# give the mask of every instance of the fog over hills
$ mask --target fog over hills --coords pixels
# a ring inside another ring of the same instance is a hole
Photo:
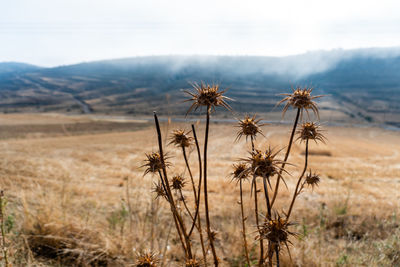
[[[229,87],[228,95],[236,100],[232,105],[237,112],[245,111],[262,113],[271,111],[279,98],[278,94],[289,91],[291,87],[299,85],[314,86],[317,94],[327,94],[322,109],[333,110],[352,120],[356,118],[362,121],[385,123],[395,125],[400,122],[400,48],[377,48],[373,49],[319,51],[294,56],[278,57],[230,56],[151,56],[90,62],[51,68],[43,68],[21,63],[0,63],[0,112],[47,112],[133,114],[150,114],[155,109],[162,113],[175,114],[184,114],[188,105],[173,105],[182,102],[184,96],[180,89],[190,89],[189,82],[219,82],[223,88]]]

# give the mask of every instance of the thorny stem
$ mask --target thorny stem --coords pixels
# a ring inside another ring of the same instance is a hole
[[[279,173],[275,187],[274,194],[271,201],[271,208],[272,208],[275,202],[277,195],[279,187],[281,176],[284,169],[289,156],[293,141],[293,140],[298,122],[300,116],[301,110],[302,109],[298,108],[297,111],[296,117],[294,122],[290,138],[286,153],[280,170]]]
[[[187,249],[186,248],[185,242],[182,236],[182,233],[175,215],[173,212],[173,215],[175,226],[177,230],[178,234],[179,237],[183,248],[186,254]],[[162,175],[160,171],[158,171],[162,185],[166,194],[167,201],[170,203],[170,198],[164,183]]]
[[[267,177],[263,176],[263,183],[264,191],[266,202],[268,215],[268,219],[271,219],[271,207],[269,199],[268,189],[267,184]]]
[[[240,185],[240,204],[241,208],[242,224],[242,230],[244,245],[246,260],[249,267],[250,265],[250,261],[249,257],[248,248],[246,237],[246,225],[245,223],[246,219],[244,215],[243,200],[242,182],[242,180],[239,181]]]
[[[191,217],[192,221],[194,220],[193,216],[190,211],[188,207],[185,199],[181,189],[179,189],[180,196],[185,208],[185,209],[190,217]]]
[[[187,157],[186,152],[186,150],[184,146],[182,146],[182,152],[184,157],[185,163],[189,173],[189,177],[190,175],[193,191],[196,204],[197,202],[197,196],[196,189],[192,173],[190,167]]]
[[[275,246],[276,258],[277,262],[276,266],[279,267],[280,266],[279,253],[279,247],[277,246]]]
[[[2,246],[4,259],[5,267],[8,267],[9,265],[7,249],[6,245],[4,221],[4,216],[5,204],[4,193],[2,189],[0,192],[0,222],[1,226],[2,242]]]
[[[192,232],[195,225],[196,218],[197,218],[198,224],[198,228],[200,239],[201,246],[203,255],[204,265],[207,267],[207,255],[206,250],[204,244],[203,234],[201,224],[201,220],[199,215],[198,217],[200,205],[201,188],[202,176],[202,171],[201,154],[195,128],[193,124],[191,125],[196,147],[198,157],[199,171],[198,191],[197,195],[196,210],[193,222],[193,224],[189,232],[189,236],[190,236]]]
[[[256,177],[254,175],[253,179],[254,183],[253,185],[254,187],[254,198],[255,210],[254,208],[255,213],[256,225],[259,232],[260,232],[259,216],[258,209],[258,200],[257,193],[258,193]],[[261,237],[259,241],[260,245],[260,256],[258,265],[261,266],[263,265],[264,257],[264,251],[263,240]],[[252,135],[251,138],[252,152],[254,152],[255,151],[254,140]]]
[[[291,204],[287,215],[287,219],[285,220],[288,220],[290,216],[291,212],[293,208],[294,203],[299,193],[299,188],[301,181],[304,176],[307,169],[308,161],[308,147],[309,141],[307,138],[306,143],[305,158],[305,162],[303,171],[298,180]]]
[[[208,204],[207,180],[207,152],[208,138],[209,130],[210,114],[211,106],[209,105],[207,106],[206,125],[205,135],[204,150],[204,154],[203,158],[204,162],[204,193],[205,207],[206,221],[207,231],[209,242],[212,252],[214,260],[214,265],[218,267],[218,257],[217,257],[215,248],[214,243],[214,238],[212,235],[210,227],[209,209]]]
[[[193,258],[192,254],[191,247],[190,239],[186,232],[186,228],[184,223],[182,219],[177,210],[173,197],[169,184],[167,176],[162,145],[162,138],[158,118],[155,112],[154,111],[154,115],[157,132],[159,148],[160,158],[161,159],[163,175],[165,180],[165,186],[167,190],[167,195],[169,195],[169,201],[171,209],[172,212],[178,223],[184,237],[186,245],[186,253],[189,259]]]

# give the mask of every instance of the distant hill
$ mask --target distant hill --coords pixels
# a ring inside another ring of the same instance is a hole
[[[149,114],[155,109],[163,113],[183,114],[188,105],[182,104],[183,94],[179,89],[190,88],[189,82],[204,81],[221,83],[222,87],[229,87],[228,95],[237,100],[232,104],[235,110],[241,112],[270,112],[280,97],[278,93],[287,92],[294,85],[313,85],[319,93],[330,95],[322,108],[336,110],[351,118],[356,117],[365,121],[378,121],[393,124],[400,123],[400,48],[382,49],[338,50],[313,52],[295,56],[283,57],[183,56],[165,56],[143,57],[91,62],[52,68],[42,68],[20,63],[0,63],[0,111],[7,112],[32,111],[43,112],[43,111],[130,114]]]

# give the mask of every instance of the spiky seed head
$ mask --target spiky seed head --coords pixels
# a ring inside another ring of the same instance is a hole
[[[186,267],[200,267],[200,262],[195,259],[188,259],[185,264]]]
[[[316,96],[311,96],[311,94],[313,90],[313,88],[305,87],[304,88],[300,87],[295,87],[297,88],[294,88],[292,93],[288,94],[280,94],[286,96],[285,98],[278,102],[278,105],[282,103],[286,102],[285,106],[284,107],[282,116],[284,116],[289,107],[292,107],[296,109],[300,109],[303,114],[303,110],[305,110],[308,115],[308,110],[312,110],[314,114],[318,117],[319,117],[319,113],[317,104],[313,101],[314,99],[322,97],[322,95]]]
[[[242,181],[248,179],[250,172],[250,170],[246,163],[240,163],[236,164],[233,164],[233,171],[231,174],[232,180],[236,180],[238,183],[241,179]]]
[[[231,108],[225,100],[231,100],[231,99],[223,95],[227,90],[219,91],[219,84],[212,84],[212,85],[201,82],[200,85],[194,82],[192,85],[195,90],[196,91],[192,92],[187,90],[183,91],[191,97],[187,101],[192,101],[192,104],[187,112],[187,114],[193,110],[196,110],[204,106],[213,110],[215,110],[215,107],[220,106],[224,107],[229,110],[231,110]]]
[[[165,191],[161,183],[159,181],[157,185],[155,182],[153,188],[152,192],[156,193],[156,199],[160,197],[163,198],[167,196]]]
[[[277,152],[273,152],[272,148],[268,148],[267,150],[263,152],[263,151],[257,149],[253,152],[254,151],[250,152],[250,157],[244,160],[251,165],[250,169],[253,174],[257,176],[266,177],[270,177],[274,175],[279,172],[280,168],[280,165],[284,162],[276,159],[276,155],[277,155],[279,151]]]
[[[184,186],[186,183],[184,177],[180,175],[177,175],[173,176],[171,184],[172,188],[176,190],[181,190]]]
[[[299,130],[297,130],[298,137],[297,140],[303,141],[310,140],[314,140],[315,142],[320,141],[324,143],[325,143],[325,136],[321,133],[320,126],[320,125],[313,122],[303,122]]]
[[[312,187],[313,190],[314,188],[314,187],[319,185],[320,181],[320,176],[318,174],[314,173],[313,173],[310,171],[307,175],[305,181],[305,182],[307,185]]]
[[[257,119],[255,114],[251,117],[247,114],[244,119],[240,120],[239,118],[238,123],[239,131],[238,131],[236,139],[239,140],[242,136],[246,136],[246,141],[248,137],[252,137],[255,139],[258,133],[262,135],[262,132],[260,126],[266,125],[264,124],[260,124],[261,119]]]
[[[156,255],[156,254],[148,252],[144,252],[139,254],[136,263],[135,267],[154,267],[158,266],[159,260]]]
[[[276,214],[274,219],[270,218],[272,219],[265,218],[265,220],[259,231],[259,235],[257,238],[265,239],[271,242],[272,244],[280,246],[281,244],[285,244],[287,246],[288,243],[290,243],[289,238],[291,235],[295,236],[295,234],[289,231],[288,228],[292,224],[287,221],[287,220],[283,218],[278,214]]]
[[[153,152],[149,154],[146,154],[147,159],[145,160],[145,164],[141,166],[143,167],[147,167],[144,174],[153,173],[155,173],[161,170],[164,166],[163,161],[162,161],[160,153],[156,152]],[[164,161],[166,158],[167,157],[164,157]]]
[[[193,138],[188,135],[189,133],[190,132],[185,132],[185,130],[181,129],[177,129],[173,131],[171,138],[170,144],[173,144],[179,147],[188,147],[193,144]]]
[[[217,238],[218,234],[218,231],[214,230],[210,230],[210,234],[209,239],[212,239],[210,240],[214,242],[216,241],[218,237]]]

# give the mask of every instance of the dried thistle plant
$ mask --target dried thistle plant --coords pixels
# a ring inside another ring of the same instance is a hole
[[[184,177],[181,175],[176,175],[172,177],[171,187],[176,190],[180,190],[184,187],[186,183]]]
[[[196,83],[192,83],[192,87],[196,90],[193,92],[187,90],[183,91],[188,94],[191,98],[184,102],[192,102],[192,104],[188,110],[186,114],[190,113],[194,108],[194,112],[195,111],[203,106],[207,108],[208,111],[210,109],[215,110],[215,107],[221,106],[227,108],[225,109],[231,110],[230,105],[226,101],[231,99],[223,95],[227,90],[220,91],[219,84],[212,84],[212,85],[201,82],[200,85]]]
[[[285,107],[284,105],[282,116],[284,116],[286,112],[289,108],[290,107],[301,110],[302,111],[306,111],[309,115],[308,110],[312,110],[315,115],[319,117],[319,113],[317,104],[313,101],[314,99],[322,97],[322,95],[316,96],[311,96],[311,94],[313,90],[313,88],[306,87],[302,88],[301,87],[297,87],[292,91],[294,92],[290,93],[280,94],[286,96],[286,97],[279,102],[278,101],[278,105],[282,103],[286,102]]]
[[[186,147],[184,148],[190,147],[193,143],[193,137],[189,136],[189,133],[191,132],[185,132],[185,130],[181,129],[178,129],[174,130],[171,136],[171,140],[169,144],[173,144],[178,147]]]
[[[144,173],[144,175],[145,175],[149,173],[157,173],[162,170],[164,166],[168,166],[170,164],[168,163],[163,161],[159,152],[153,152],[149,154],[146,154],[147,159],[145,160],[145,164],[140,167],[147,167]],[[167,159],[167,156],[166,158],[164,154],[164,159]]]
[[[301,127],[297,132],[298,136],[297,140],[303,141],[310,140],[314,140],[317,144],[317,140],[318,141],[325,143],[325,136],[321,133],[320,126],[319,124],[312,122],[304,122],[306,123],[302,123]]]
[[[135,266],[138,267],[157,267],[159,262],[159,260],[156,254],[155,253],[147,252],[141,252],[137,257],[136,263]]]
[[[251,118],[249,115],[245,115],[244,119],[240,119],[239,118],[237,128],[238,126],[239,130],[237,134],[236,140],[239,140],[242,136],[246,136],[246,142],[249,136],[250,137],[255,140],[258,134],[263,135],[262,131],[261,131],[260,127],[267,124],[262,124],[260,123],[261,119],[258,119],[254,114]]]
[[[312,173],[311,169],[310,171],[307,175],[305,179],[305,184],[312,187],[313,190],[314,188],[314,187],[319,185],[321,179],[319,175],[315,173]]]

